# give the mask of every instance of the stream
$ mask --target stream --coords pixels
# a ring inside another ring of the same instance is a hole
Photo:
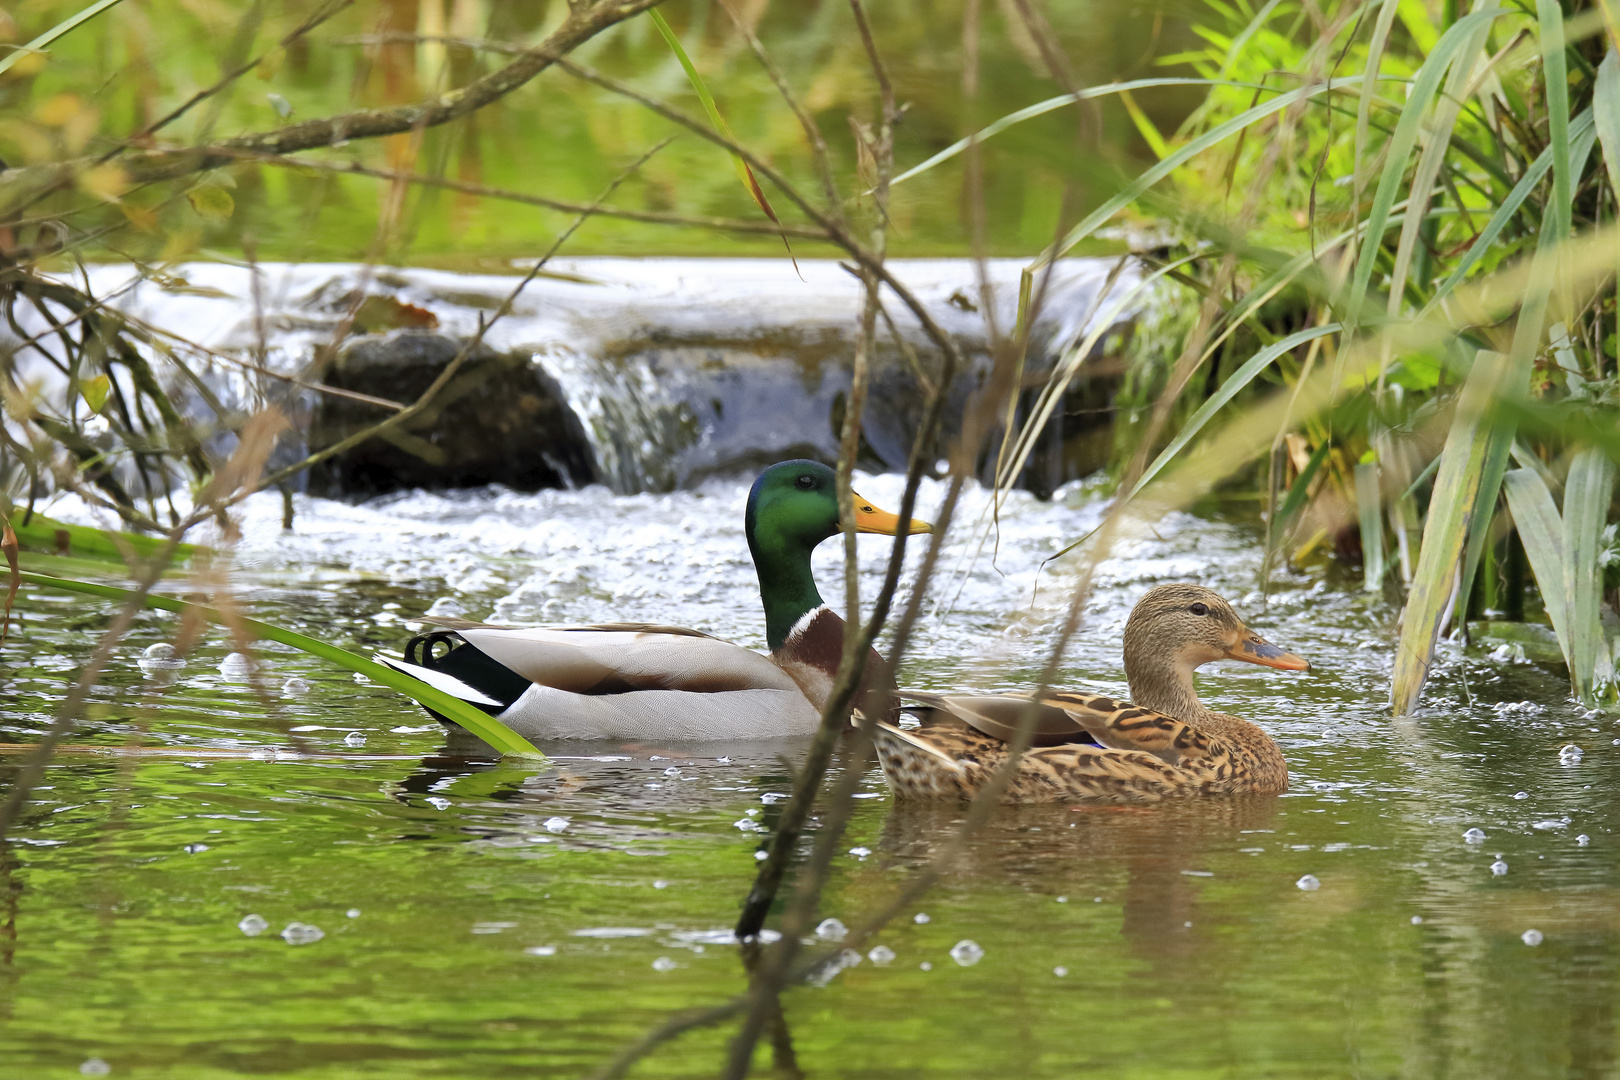
[[[1279,571],[1262,597],[1253,504],[1211,502],[1119,545],[1101,569],[1061,683],[1124,694],[1119,635],[1134,599],[1155,582],[1193,579],[1221,591],[1267,638],[1313,661],[1307,675],[1215,664],[1199,673],[1206,702],[1265,725],[1287,754],[1293,786],[1283,797],[1192,800],[1155,807],[1025,807],[1000,809],[936,886],[824,985],[790,990],[782,1027],[758,1061],[789,1077],[907,1077],[1612,1077],[1620,926],[1620,729],[1570,703],[1560,672],[1446,644],[1419,716],[1393,723],[1385,708],[1396,607],[1331,566]],[[584,1076],[675,1010],[721,1002],[747,986],[731,927],[803,745],[549,745],[549,766],[461,757],[412,703],[305,656],[267,644],[250,682],[226,632],[210,628],[179,671],[143,671],[143,651],[181,633],[177,616],[141,613],[0,857],[0,1075],[27,1079],[87,1075],[176,1080],[271,1074],[313,1079]],[[764,626],[741,525],[750,477],[715,477],[667,495],[581,490],[408,492],[351,504],[299,494],[290,533],[275,495],[248,500],[230,574],[244,610],[357,651],[398,650],[425,611],[509,622],[638,619],[686,624],[762,649]],[[970,561],[987,495],[970,486],[902,674],[918,688],[1016,689],[1032,681],[1061,620],[1076,567],[1040,561],[1098,522],[1106,501],[1082,481],[1044,502],[1014,491],[983,554]],[[112,615],[102,603],[24,588],[0,673],[0,787],[9,787],[24,745],[38,740]],[[868,769],[819,914],[852,926],[902,888],[953,833],[962,809],[893,804],[875,767]],[[731,1029],[722,1026],[662,1046],[634,1076],[714,1076]],[[815,558],[823,595],[842,606],[842,552],[831,542]],[[887,538],[861,538],[863,595],[876,593]],[[858,475],[857,490],[882,506],[899,504],[900,476]],[[945,486],[928,481],[919,512],[936,510]],[[87,509],[62,501],[47,512],[87,522]],[[839,927],[825,923],[813,946],[836,950]]]

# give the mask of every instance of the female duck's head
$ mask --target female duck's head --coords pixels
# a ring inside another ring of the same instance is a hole
[[[811,574],[811,552],[822,542],[840,531],[835,473],[830,467],[811,460],[795,460],[776,464],[763,471],[753,485],[746,508],[745,531],[759,577],[770,648],[778,649],[797,620],[823,604]],[[854,498],[856,531],[894,536],[899,530],[899,517],[879,509],[857,494]],[[931,525],[914,519],[909,525],[908,533],[930,533]]]

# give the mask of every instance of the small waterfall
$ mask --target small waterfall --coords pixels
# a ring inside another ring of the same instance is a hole
[[[447,487],[494,482],[524,488],[603,482],[619,493],[674,490],[792,456],[833,457],[850,382],[861,297],[860,283],[833,260],[800,260],[801,276],[783,260],[578,258],[557,261],[525,288],[434,405],[387,440],[373,439],[309,478],[318,491],[356,495],[412,486]],[[209,393],[205,396],[159,356],[153,359],[193,418],[216,434],[215,452],[229,451],[232,440],[206,396],[238,414],[272,401],[289,413],[297,433],[276,455],[283,463],[383,419],[389,411],[352,394],[410,403],[503,302],[521,278],[340,264],[243,266],[193,263],[160,280],[142,279],[128,266],[92,267],[88,287],[131,318],[179,336],[171,343]],[[1009,332],[1015,321],[1021,260],[991,260],[984,266],[991,302],[986,311],[975,263],[962,259],[891,260],[890,268],[969,359],[950,396],[953,420],[988,369],[989,324]],[[886,290],[864,422],[863,463],[868,468],[902,468],[942,361],[912,311]],[[1027,361],[1028,386],[1084,334],[1114,260],[1060,261],[1051,276]],[[1065,454],[1065,419],[1058,417],[1051,442],[1059,459]],[[48,380],[54,369],[23,354],[18,363]],[[1042,465],[1060,484],[1080,464]],[[313,382],[343,388],[349,398],[310,389]],[[1123,293],[1135,280],[1129,270],[1114,287]]]

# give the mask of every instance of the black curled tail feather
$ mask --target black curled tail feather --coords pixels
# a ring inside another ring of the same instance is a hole
[[[500,703],[496,706],[477,701],[471,702],[491,715],[498,715],[515,702],[532,684],[530,680],[512,671],[466,641],[456,631],[437,629],[418,634],[407,642],[404,652],[405,662],[451,676]],[[439,720],[446,719],[434,713]]]

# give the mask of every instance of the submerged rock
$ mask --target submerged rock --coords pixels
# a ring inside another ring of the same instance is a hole
[[[579,418],[573,413],[554,379],[522,353],[501,353],[482,345],[472,351],[423,411],[382,436],[371,438],[311,468],[307,486],[314,495],[366,496],[410,487],[437,488],[471,487],[497,483],[520,490],[579,486],[597,479],[593,457]],[[466,342],[432,333],[402,332],[390,336],[362,338],[344,350],[324,378],[327,385],[409,405],[420,397],[449,366]],[[314,404],[307,437],[311,450],[322,450],[388,418],[390,409],[345,397],[321,394]]]

